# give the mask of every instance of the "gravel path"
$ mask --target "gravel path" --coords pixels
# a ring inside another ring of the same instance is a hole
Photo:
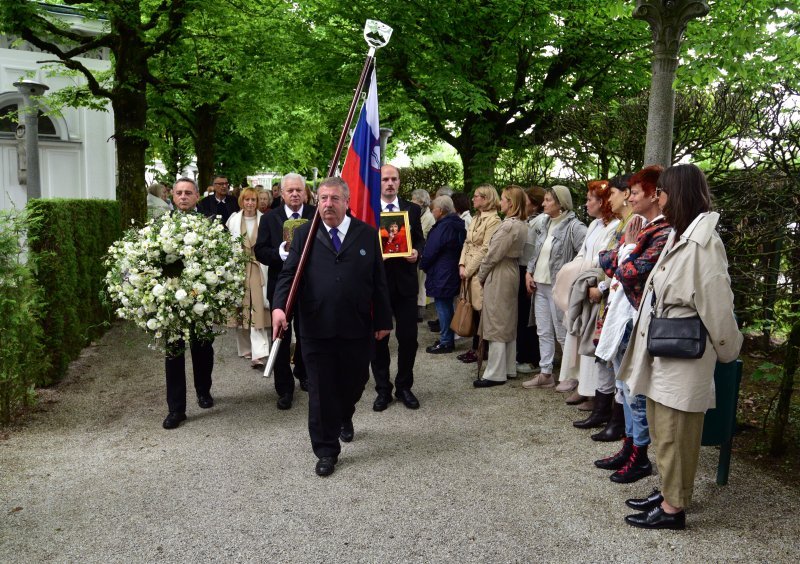
[[[424,354],[424,349],[435,338],[421,327],[415,389],[423,407],[413,412],[395,401],[386,412],[373,413],[371,382],[355,414],[356,441],[345,445],[333,477],[317,478],[306,426],[307,396],[298,390],[294,408],[278,412],[274,387],[235,355],[235,340],[228,334],[217,339],[212,410],[201,410],[190,401],[187,422],[172,432],[160,428],[165,413],[163,357],[147,348],[142,333],[119,323],[75,363],[66,382],[46,395],[42,407],[25,425],[0,442],[0,562],[409,562],[661,562],[742,561],[797,562],[800,556],[800,493],[760,474],[734,457],[729,487],[718,487],[714,481],[718,450],[704,447],[687,532],[641,531],[624,525],[625,498],[646,494],[659,482],[655,476],[626,487],[614,484],[590,463],[617,447],[595,443],[569,424],[578,414],[554,391],[525,391],[518,380],[505,386],[477,391],[470,386],[476,370],[448,357]]]

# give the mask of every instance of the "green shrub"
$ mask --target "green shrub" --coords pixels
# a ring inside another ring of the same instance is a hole
[[[400,190],[402,197],[410,200],[410,194],[417,189],[427,190],[432,196],[442,185],[448,185],[458,192],[462,184],[462,170],[460,165],[452,162],[436,161],[424,166],[420,166],[401,168],[399,172],[401,181]]]
[[[0,212],[0,336],[0,423],[8,423],[13,413],[20,407],[32,403],[34,396],[34,386],[48,366],[44,353],[42,330],[39,317],[42,307],[41,296],[31,271],[30,263],[25,264],[22,243],[25,232],[25,213],[14,210]]]
[[[120,223],[120,207],[117,201],[94,200],[40,199],[29,202],[28,209],[32,223],[29,230],[29,247],[36,266],[36,280],[41,288],[44,305],[42,324],[45,346],[50,358],[50,368],[37,385],[47,385],[59,380],[70,362],[90,340],[102,333],[111,315],[100,299],[104,274],[102,260],[109,246],[121,236]]]

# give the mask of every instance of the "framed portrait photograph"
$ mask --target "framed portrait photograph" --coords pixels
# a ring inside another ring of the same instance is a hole
[[[408,257],[412,255],[413,250],[410,233],[408,214],[407,210],[398,212],[382,212],[380,216],[379,235],[383,258]]]

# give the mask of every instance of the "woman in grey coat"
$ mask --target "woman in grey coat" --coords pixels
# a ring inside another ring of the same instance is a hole
[[[587,227],[577,219],[573,211],[572,197],[567,186],[556,185],[547,190],[543,202],[543,210],[548,217],[537,225],[537,236],[533,255],[527,267],[526,282],[529,292],[533,293],[532,314],[535,319],[540,349],[540,374],[522,383],[526,389],[555,387],[553,375],[553,365],[556,339],[563,348],[566,332],[563,322],[563,314],[556,306],[553,300],[552,289],[558,273],[564,264],[572,260],[580,250],[587,232]]]

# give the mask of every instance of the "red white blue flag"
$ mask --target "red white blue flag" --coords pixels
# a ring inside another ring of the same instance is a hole
[[[378,226],[381,208],[380,203],[380,143],[377,86],[375,67],[373,66],[366,100],[362,107],[358,121],[343,166],[341,176],[350,189],[350,207],[352,216],[374,226]]]

